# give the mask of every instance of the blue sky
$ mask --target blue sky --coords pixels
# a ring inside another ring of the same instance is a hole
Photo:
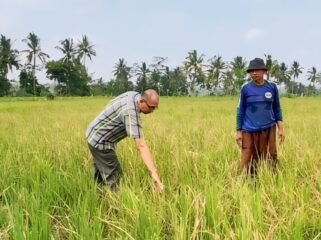
[[[222,1],[212,0],[161,0],[157,1],[147,0],[51,0],[0,0],[0,33],[14,41],[13,47],[19,50],[26,49],[26,45],[20,40],[25,39],[29,32],[33,32],[40,37],[42,50],[50,55],[51,59],[57,60],[63,55],[54,47],[59,45],[59,41],[68,38],[73,38],[76,44],[85,33],[94,45],[97,53],[92,62],[88,62],[88,68],[95,78],[103,77],[104,80],[109,80],[112,76],[113,67],[119,58],[124,58],[129,66],[144,61],[151,64],[154,56],[168,57],[167,63],[171,68],[181,65],[190,50],[196,49],[200,54],[204,54],[206,60],[216,55],[222,56],[225,61],[230,61],[237,56],[245,57],[247,61],[257,57],[264,58],[264,54],[270,54],[279,61],[291,65],[294,60],[298,61],[304,68],[302,78],[306,75],[306,71],[314,65],[319,72],[321,68],[321,13],[321,1],[317,0],[298,1],[292,0],[226,0]],[[38,77],[41,83],[46,82],[45,75],[40,73]]]

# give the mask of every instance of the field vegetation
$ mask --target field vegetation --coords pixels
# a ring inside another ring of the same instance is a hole
[[[118,145],[118,153],[124,172],[120,189],[115,193],[105,189],[98,189],[93,180],[92,160],[86,144],[85,133],[88,124],[103,108],[109,99],[105,97],[87,97],[83,98],[57,98],[53,101],[35,99],[3,98],[0,102],[0,239],[187,239],[321,239],[321,99],[317,97],[295,98],[281,98],[285,122],[286,142],[278,147],[279,170],[277,175],[272,175],[267,164],[262,163],[256,183],[239,172],[240,152],[235,142],[235,115],[238,98],[232,97],[162,97],[159,109],[154,113],[143,117],[145,137],[153,153],[161,177],[166,187],[164,195],[154,191],[148,172],[135,148],[133,140],[127,138]]]

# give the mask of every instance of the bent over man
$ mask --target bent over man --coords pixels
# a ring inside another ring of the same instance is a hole
[[[116,154],[116,144],[127,136],[134,139],[136,146],[140,153],[142,159],[150,172],[152,179],[157,190],[163,191],[164,187],[160,179],[150,151],[144,139],[140,115],[140,113],[148,114],[153,112],[158,107],[159,101],[159,96],[155,90],[149,89],[140,94],[137,92],[132,91],[126,92],[113,99],[97,117],[89,124],[86,135],[90,151],[93,157],[95,172],[95,178],[98,183],[109,185],[112,190],[116,190],[122,173],[122,170]]]

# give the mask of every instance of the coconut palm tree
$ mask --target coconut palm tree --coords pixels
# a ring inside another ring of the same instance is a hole
[[[73,45],[73,39],[66,39],[61,41],[60,42],[61,46],[56,46],[55,48],[61,51],[64,55],[62,59],[61,60],[66,63],[68,63],[72,61],[75,57],[76,53],[76,49]]]
[[[131,68],[127,66],[126,62],[125,62],[124,58],[120,58],[118,62],[114,67],[114,71],[113,72],[115,77],[116,77],[115,81],[118,85],[119,86],[117,92],[118,90],[118,93],[124,92],[130,90],[131,90],[131,83],[129,80],[130,76],[131,78],[130,70],[131,72]]]
[[[141,92],[142,92],[147,89],[147,87],[149,76],[150,71],[147,66],[145,62],[141,62],[143,63],[141,65],[135,64],[135,74],[137,77],[137,90]]]
[[[83,62],[83,64],[86,68],[85,63],[86,65],[86,57],[87,57],[91,60],[92,60],[92,56],[96,56],[96,51],[92,48],[95,46],[91,44],[88,39],[86,35],[83,35],[82,38],[81,42],[80,40],[76,48],[76,54],[78,54],[78,58],[82,58]]]
[[[297,79],[300,74],[302,73],[303,67],[300,67],[299,63],[296,61],[295,60],[292,64],[291,69],[291,71],[290,69],[292,75],[294,79]]]
[[[20,66],[18,58],[19,55],[19,51],[15,49],[12,49],[12,46],[11,39],[7,38],[3,35],[1,35],[0,40],[0,75],[5,78],[6,78],[9,71],[10,70],[11,72],[14,66],[18,70]]]
[[[35,83],[36,77],[36,61],[37,57],[42,63],[45,63],[47,58],[49,58],[49,55],[43,52],[42,51],[40,45],[40,40],[36,34],[30,32],[26,39],[21,40],[26,43],[29,49],[21,51],[27,53],[27,58],[28,64],[32,64],[32,73],[34,81],[33,82],[33,90],[34,96],[36,93],[36,81]]]
[[[318,75],[316,67],[313,66],[312,68],[308,70],[307,74],[308,74],[307,80],[310,81],[310,86],[311,84],[314,88],[315,84],[316,80],[317,82],[318,76]]]
[[[272,64],[271,64],[269,69],[267,66],[268,70],[268,76],[269,74],[268,81],[271,78],[273,78],[274,82],[278,83],[279,85],[279,82],[277,78],[279,74],[280,68],[280,66],[277,60],[274,60]]]
[[[316,83],[321,84],[321,72],[318,72],[316,78]]]
[[[300,64],[296,61],[295,60],[292,64],[290,71],[290,73],[293,77],[292,91],[291,91],[293,95],[293,88],[296,81],[295,81],[302,72],[303,67],[300,67]]]
[[[280,84],[284,83],[288,90],[291,77],[291,74],[289,70],[288,69],[287,65],[283,62],[280,64],[278,64],[273,67],[273,72],[272,70],[273,76],[275,78],[278,84]]]
[[[180,95],[186,95],[188,92],[187,84],[186,79],[187,81],[186,75],[183,70],[179,67],[176,67],[176,68],[168,73],[169,85],[170,94],[173,95],[179,96]]]
[[[229,67],[228,69],[224,74],[222,78],[223,88],[225,94],[228,95],[232,95],[234,91],[234,78],[233,73],[230,69]]]
[[[213,85],[214,90],[217,88],[220,82],[221,78],[224,73],[223,70],[226,69],[227,66],[225,62],[223,61],[221,56],[215,56],[209,60],[210,64],[208,66],[208,71],[207,69],[208,75],[208,83]]]
[[[232,72],[235,79],[235,83],[233,85],[233,91],[235,94],[235,90],[238,91],[239,91],[243,83],[245,82],[247,73],[247,63],[245,59],[242,58],[244,57],[238,56],[233,59],[233,60],[230,64],[231,68],[231,72]]]
[[[167,72],[168,67],[165,64],[168,59],[163,57],[155,56],[152,61],[153,63],[149,65],[150,73],[149,80],[149,84],[148,84],[150,88],[157,89],[159,94],[161,94],[161,81],[163,77],[168,71]]]
[[[184,66],[185,70],[187,73],[191,82],[190,87],[191,91],[194,91],[195,83],[204,85],[205,76],[203,72],[203,64],[204,58],[203,60],[204,54],[200,54],[202,55],[198,56],[197,50],[193,50],[189,52],[185,62],[184,61]]]
[[[271,75],[271,72],[273,68],[277,63],[277,61],[272,59],[272,56],[268,54],[264,54],[266,62],[267,74],[267,80],[269,80]]]
[[[128,77],[130,74],[130,67],[127,66],[127,63],[126,63],[124,58],[122,58],[117,61],[119,62],[115,64],[113,73],[116,78],[120,76],[124,76]]]

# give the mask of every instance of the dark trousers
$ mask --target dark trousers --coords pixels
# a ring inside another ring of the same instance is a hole
[[[103,150],[103,151],[95,148],[88,144],[91,153],[93,157],[94,167],[94,177],[97,182],[97,183],[110,186],[112,190],[116,190],[119,184],[120,178],[122,174],[122,169],[115,153],[115,151],[109,149],[107,150]]]
[[[276,125],[270,128],[263,131],[255,132],[248,132],[242,131],[242,155],[241,159],[242,163],[242,169],[246,170],[249,173],[254,177],[257,173],[257,167],[259,160],[265,159],[269,161],[271,166],[274,172],[276,170],[277,160],[276,136],[276,135]]]

